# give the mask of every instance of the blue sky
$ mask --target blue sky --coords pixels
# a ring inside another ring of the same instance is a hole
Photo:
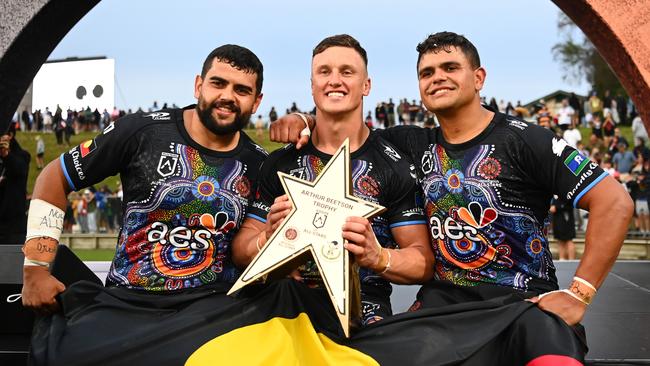
[[[271,105],[282,111],[294,101],[303,109],[313,108],[309,85],[311,50],[325,36],[347,32],[359,40],[368,53],[372,90],[364,105],[366,110],[374,109],[377,102],[389,99],[419,99],[415,69],[417,57],[415,46],[429,34],[445,30],[464,34],[477,46],[488,77],[482,95],[506,100],[527,102],[558,89],[587,93],[588,86],[563,82],[561,66],[553,60],[551,48],[559,39],[556,23],[560,10],[549,0],[509,0],[487,1],[467,0],[445,1],[388,0],[274,1],[249,0],[239,1],[103,0],[78,23],[51,54],[50,59],[104,55],[115,60],[117,86],[115,100],[119,108],[149,107],[153,101],[175,103],[181,106],[193,103],[193,83],[205,57],[216,46],[227,43],[241,44],[255,52],[264,64],[264,98],[258,112],[266,116]]]

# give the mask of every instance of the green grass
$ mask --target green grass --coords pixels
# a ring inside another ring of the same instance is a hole
[[[71,249],[82,261],[112,261],[113,257],[116,251],[112,249]]]
[[[17,140],[22,148],[29,152],[32,157],[29,168],[28,183],[27,188],[28,194],[31,194],[37,177],[40,172],[37,168],[36,161],[36,136],[41,135],[45,143],[45,149],[44,162],[46,164],[58,158],[62,153],[79,144],[96,136],[97,132],[82,132],[71,137],[70,141],[71,145],[70,147],[64,145],[60,146],[57,145],[55,135],[51,133],[25,132],[17,132]],[[283,145],[271,142],[268,138],[268,131],[263,137],[262,141],[255,141],[270,152]],[[105,184],[112,190],[116,189],[119,182],[118,176],[115,176],[107,178],[94,186],[99,187]],[[246,132],[254,141],[256,138],[254,129],[247,129]]]

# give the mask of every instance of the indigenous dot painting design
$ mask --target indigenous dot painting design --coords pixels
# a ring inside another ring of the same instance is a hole
[[[200,176],[195,180],[195,184],[192,189],[192,193],[193,193],[195,197],[203,201],[212,201],[217,197],[217,193],[219,189],[219,185],[217,181],[213,178],[209,176]]]
[[[230,243],[243,219],[251,191],[251,184],[245,175],[247,168],[241,161],[231,158],[211,159],[210,165],[206,163],[198,151],[185,145],[171,144],[170,153],[177,154],[179,167],[176,173],[160,181],[152,183],[154,187],[147,200],[128,203],[125,213],[125,226],[120,235],[115,259],[108,276],[109,281],[123,286],[153,291],[172,290],[196,287],[215,282],[234,282],[240,274],[230,259]]]
[[[425,196],[425,208],[429,221],[436,258],[435,268],[437,277],[462,285],[474,285],[484,282],[504,285],[525,290],[531,278],[549,279],[549,270],[552,266],[547,241],[543,234],[543,223],[538,222],[530,209],[509,207],[502,199],[500,176],[503,172],[502,163],[493,156],[494,145],[479,145],[451,158],[441,145],[431,145],[425,154],[427,166],[422,184]]]

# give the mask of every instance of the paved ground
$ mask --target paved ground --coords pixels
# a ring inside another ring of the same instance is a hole
[[[588,311],[583,322],[587,332],[588,344],[590,348],[587,358],[591,364],[613,365],[617,364],[650,364],[650,261],[618,261],[612,271],[599,291]],[[412,303],[419,286],[396,286],[391,299],[395,312],[405,311]],[[558,280],[561,285],[567,285],[572,278],[577,266],[577,261],[556,262]]]

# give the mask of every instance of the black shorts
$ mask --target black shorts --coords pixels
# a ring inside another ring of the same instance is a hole
[[[362,290],[361,295],[361,320],[362,326],[368,325],[392,315],[392,307],[390,302],[390,298],[376,294],[372,294],[373,290]]]

